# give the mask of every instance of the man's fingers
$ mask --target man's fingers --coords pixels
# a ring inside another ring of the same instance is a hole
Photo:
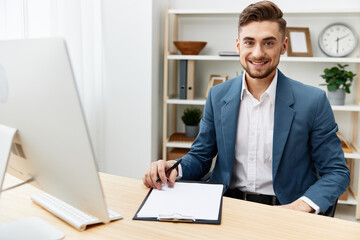
[[[162,182],[158,182],[161,186],[161,183],[166,184],[167,182],[167,177],[165,173],[166,167],[166,162],[164,160],[160,160],[159,162],[158,160],[158,175],[161,181]]]
[[[146,187],[150,188],[150,186],[147,181],[146,177],[146,173],[145,175],[142,179],[143,183]]]
[[[176,178],[178,174],[178,173],[177,169],[173,169],[175,170],[172,170],[169,176],[169,184],[172,186],[174,186]]]
[[[150,178],[149,182],[150,186],[154,188],[161,189],[161,184],[156,182],[156,181],[158,178],[158,162],[154,162],[151,164],[150,171]]]
[[[150,169],[145,173],[145,174],[143,178],[143,181],[144,185],[150,188],[153,187],[151,178]]]
[[[177,168],[173,169],[168,175],[168,180],[171,186],[173,186],[175,182],[175,180],[178,174]],[[168,169],[172,167],[176,162],[177,161],[169,161],[168,160],[166,169]]]
[[[177,169],[173,169],[170,173],[166,174],[166,170],[167,170],[173,166],[176,162],[177,161],[168,161],[160,160],[152,163],[148,171],[147,171],[142,179],[143,183],[146,187],[160,189],[162,188],[162,184],[166,184],[169,180],[171,186],[173,186],[178,173]],[[160,178],[161,181],[156,181]]]

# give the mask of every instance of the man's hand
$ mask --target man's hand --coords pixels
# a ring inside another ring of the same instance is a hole
[[[167,180],[169,180],[169,183],[172,187],[175,183],[175,180],[178,174],[178,169],[176,168],[172,170],[168,176],[165,175],[165,171],[175,164],[177,162],[175,161],[168,161],[160,160],[152,163],[148,171],[147,171],[142,179],[143,183],[146,187],[151,188],[161,189],[162,187],[162,183],[165,184],[167,183]],[[160,177],[161,181],[157,182],[155,181]]]
[[[289,204],[278,206],[280,207],[294,210],[306,212],[311,213],[315,211],[313,208],[304,201],[300,199],[297,199],[297,200]]]

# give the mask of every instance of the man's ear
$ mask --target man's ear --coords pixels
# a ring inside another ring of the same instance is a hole
[[[288,43],[288,39],[286,36],[283,42],[281,51],[281,55],[285,54],[286,50],[287,52]]]
[[[236,39],[236,51],[240,56],[240,45],[239,47],[240,43],[238,36]]]

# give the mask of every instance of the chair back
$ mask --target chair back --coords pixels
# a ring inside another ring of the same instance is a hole
[[[330,207],[329,208],[323,215],[325,216],[334,217],[335,213],[338,200],[336,200],[336,202]]]

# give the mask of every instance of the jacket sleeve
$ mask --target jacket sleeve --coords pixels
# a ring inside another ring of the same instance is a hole
[[[322,212],[325,212],[339,197],[346,189],[349,185],[350,181],[350,172],[346,165],[340,141],[336,134],[338,128],[334,118],[333,112],[324,91],[318,98],[317,108],[310,136],[311,155],[317,172],[319,176],[319,180],[314,183],[305,193],[304,195],[310,199],[321,208]]]
[[[203,176],[209,172],[213,158],[217,155],[216,134],[214,121],[212,100],[212,89],[210,89],[203,113],[203,116],[200,122],[200,128],[199,133],[191,147],[190,151],[182,159],[181,165],[183,172],[182,179],[187,180],[200,180]]]

